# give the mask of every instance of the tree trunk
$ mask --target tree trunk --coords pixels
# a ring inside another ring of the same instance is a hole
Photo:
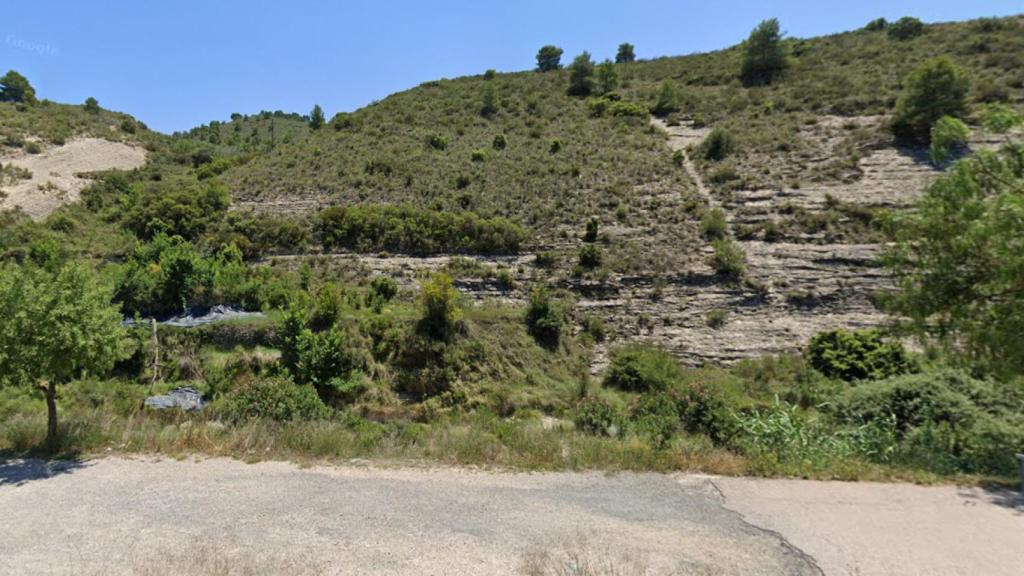
[[[57,447],[58,435],[58,423],[56,399],[56,393],[57,383],[51,381],[46,384],[45,389],[45,394],[48,413],[47,433],[46,442],[47,448],[54,449]]]

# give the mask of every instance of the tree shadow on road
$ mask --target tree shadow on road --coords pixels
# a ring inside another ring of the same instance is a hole
[[[21,486],[33,481],[44,480],[65,474],[72,473],[89,465],[89,463],[81,460],[50,460],[34,458],[18,458],[7,455],[0,452],[0,487],[9,486]]]
[[[1017,485],[1000,482],[984,482],[976,489],[960,489],[959,495],[969,501],[975,501],[979,500],[1012,510],[1016,515],[1024,515],[1024,494]]]

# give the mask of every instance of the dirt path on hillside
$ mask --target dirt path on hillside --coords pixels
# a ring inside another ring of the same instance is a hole
[[[80,176],[87,173],[114,169],[129,170],[142,166],[146,159],[146,151],[141,147],[95,138],[78,138],[61,146],[49,147],[37,154],[29,154],[22,151],[8,156],[0,156],[0,163],[13,165],[31,172],[30,178],[0,185],[0,190],[7,198],[0,198],[0,209],[19,207],[35,220],[44,218],[61,205],[77,201],[81,192],[91,181]]]
[[[574,473],[540,474],[478,472],[459,469],[382,469],[359,467],[318,467],[303,469],[284,463],[245,464],[234,460],[150,461],[111,458],[77,464],[49,465],[36,461],[0,461],[0,509],[4,510],[5,528],[0,534],[0,574],[617,574],[779,575],[826,574],[1017,574],[1017,551],[1024,548],[1024,518],[1011,499],[953,488],[734,479],[679,475]]]

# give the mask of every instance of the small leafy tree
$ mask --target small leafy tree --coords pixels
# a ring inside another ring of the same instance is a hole
[[[562,49],[552,45],[544,45],[538,52],[536,57],[537,63],[537,71],[541,72],[545,72],[557,70],[561,68],[560,60],[563,53]]]
[[[310,128],[314,130],[319,130],[325,124],[325,116],[323,111],[319,104],[315,104],[310,114],[309,123]]]
[[[650,112],[656,116],[666,116],[678,110],[678,92],[675,83],[668,79],[665,79],[660,86],[656,102]]]
[[[618,48],[615,61],[617,63],[631,63],[635,61],[635,53],[633,44],[629,43],[621,43]]]
[[[744,55],[740,77],[745,86],[749,86],[770,84],[783,73],[787,65],[785,54],[781,42],[782,37],[778,19],[772,18],[761,22],[752,32],[744,44]]]
[[[93,97],[88,97],[85,101],[83,106],[86,111],[90,113],[95,114],[100,111],[100,107],[98,101]]]
[[[614,91],[618,87],[619,79],[615,66],[611,61],[607,59],[598,65],[596,71],[598,88],[601,94],[607,94]]]
[[[585,51],[574,59],[570,67],[570,81],[568,90],[568,94],[574,96],[587,96],[592,93],[594,86],[594,74],[595,68],[589,53]]]
[[[890,38],[897,40],[908,40],[921,35],[924,31],[924,25],[918,18],[909,17],[903,17],[888,26],[887,33]]]
[[[957,68],[948,57],[940,57],[926,61],[909,75],[905,83],[904,92],[897,104],[892,127],[894,133],[902,138],[924,142],[928,142],[932,125],[944,116],[961,117],[967,112],[967,98],[970,86],[969,81],[963,72]]]
[[[58,435],[57,388],[85,375],[101,376],[112,368],[117,361],[127,356],[125,332],[119,307],[111,304],[111,291],[100,283],[93,272],[76,265],[67,266],[55,273],[36,268],[5,265],[0,271],[0,383],[37,387],[44,393],[48,412],[46,443],[51,449],[56,447]]]
[[[714,128],[708,135],[701,144],[701,153],[707,160],[718,161],[722,160],[734,151],[735,145],[734,140],[731,134],[725,130],[720,128]]]
[[[0,77],[0,102],[8,102],[32,104],[36,102],[36,96],[35,91],[26,78],[14,70],[10,70],[2,77]]]
[[[914,210],[897,215],[893,228],[897,245],[886,254],[885,262],[898,280],[898,290],[888,299],[888,306],[897,315],[909,319],[904,326],[918,336],[936,341],[955,355],[992,370],[1019,373],[1024,365],[1024,291],[1021,287],[1024,253],[1019,246],[1024,234],[1024,150],[1019,143],[1010,143],[1001,152],[981,151],[956,163],[930,186]]]

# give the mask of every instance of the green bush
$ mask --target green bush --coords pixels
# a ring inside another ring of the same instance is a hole
[[[891,24],[887,28],[887,33],[890,38],[897,40],[908,40],[921,35],[924,31],[924,24],[917,18],[907,16],[899,19]]]
[[[678,411],[684,428],[689,432],[708,436],[715,444],[725,444],[736,434],[736,423],[733,415],[734,407],[730,405],[721,389],[711,384],[699,382],[677,386],[674,391]]]
[[[836,378],[849,382],[861,380],[877,380],[914,371],[914,365],[903,346],[898,342],[885,340],[877,330],[850,331],[838,329],[817,334],[810,340],[805,353],[810,365],[829,378]]]
[[[881,31],[886,29],[889,27],[889,23],[884,17],[880,17],[871,21],[865,26],[865,30],[870,31]]]
[[[709,210],[704,213],[701,219],[701,231],[703,236],[708,239],[720,239],[726,237],[728,233],[728,224],[725,213],[722,209],[717,207]]]
[[[961,120],[948,116],[943,116],[931,127],[929,155],[933,165],[940,166],[946,163],[954,152],[965,147],[969,133],[967,126]]]
[[[461,307],[461,295],[455,287],[453,279],[449,275],[442,273],[436,273],[428,279],[422,282],[419,300],[423,310],[420,325],[421,329],[430,336],[440,339],[446,339],[453,335],[458,325]]]
[[[719,128],[714,128],[703,141],[701,145],[701,153],[705,159],[713,161],[718,161],[722,160],[732,153],[735,147],[734,140],[731,134],[723,129]]]
[[[594,81],[595,67],[590,55],[588,52],[584,51],[575,58],[569,67],[570,73],[570,79],[568,93],[571,96],[588,96],[594,91]]]
[[[258,418],[265,418],[283,422],[296,420],[307,421],[328,418],[329,410],[317,394],[316,390],[311,386],[296,384],[285,377],[254,380],[228,395],[225,400],[221,414],[227,421],[238,422]]]
[[[729,237],[724,237],[712,240],[712,246],[714,251],[710,262],[711,266],[718,275],[722,276],[731,281],[739,280],[745,274],[745,255],[740,246]]]
[[[580,266],[584,269],[593,269],[599,267],[602,263],[603,259],[603,255],[600,247],[594,244],[587,244],[580,247],[578,254],[578,261]]]
[[[974,398],[983,399],[991,396],[991,384],[977,380],[959,371],[947,369],[939,371],[905,375],[872,382],[866,382],[847,390],[837,403],[837,410],[846,419],[852,421],[869,421],[893,417],[898,429],[904,431],[923,425],[944,423],[958,427],[970,425],[981,412]]]
[[[682,431],[681,418],[676,400],[667,394],[654,394],[641,396],[631,408],[630,413],[630,428],[637,434],[647,439],[657,448],[664,448],[678,432]]]
[[[537,63],[537,71],[541,72],[545,72],[557,70],[561,68],[560,59],[563,53],[562,49],[552,45],[546,45],[539,49],[536,57]]]
[[[666,79],[661,84],[658,92],[655,104],[651,107],[651,113],[660,117],[668,116],[679,109],[679,100],[678,91],[674,83],[670,79]]]
[[[427,143],[429,147],[438,150],[443,150],[447,149],[448,145],[448,139],[438,134],[431,134],[427,139]]]
[[[398,294],[398,286],[395,280],[388,276],[376,276],[371,280],[370,287],[370,296],[373,301],[389,302]]]
[[[541,344],[552,348],[558,346],[564,321],[564,314],[561,308],[550,296],[547,290],[543,287],[538,287],[532,291],[525,316],[527,331]]]
[[[585,433],[598,436],[619,437],[625,432],[627,425],[627,419],[621,409],[605,400],[600,398],[592,397],[584,400],[577,406],[573,419],[576,429]]]
[[[683,379],[683,372],[676,359],[663,349],[643,344],[630,344],[614,352],[610,363],[604,374],[603,385],[609,387],[631,392],[665,391]]]
[[[495,150],[504,150],[507,146],[507,137],[503,134],[499,134],[494,137],[492,144],[492,148]]]

